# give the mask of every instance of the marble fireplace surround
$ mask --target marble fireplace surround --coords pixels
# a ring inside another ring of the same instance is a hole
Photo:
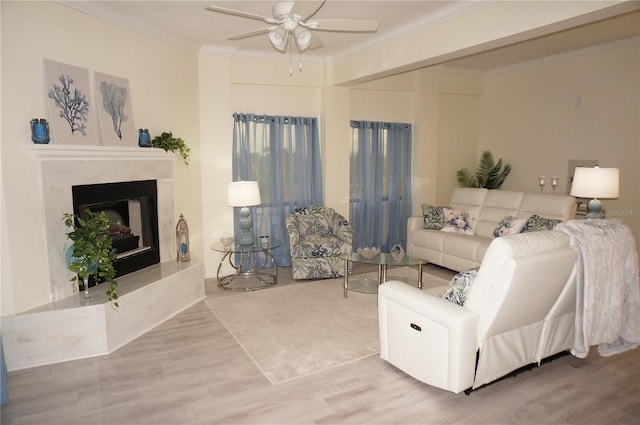
[[[162,150],[149,148],[118,148],[99,146],[67,146],[43,145],[28,147],[38,163],[47,249],[48,277],[51,293],[50,303],[17,315],[2,318],[2,328],[6,362],[9,371],[110,353],[204,298],[204,266],[196,261],[180,263],[175,260],[175,228],[173,186],[173,157]],[[64,253],[71,243],[66,236],[67,229],[62,220],[63,213],[74,211],[71,188],[75,185],[128,181],[157,180],[158,225],[160,252],[160,263],[117,278],[120,309],[116,312],[108,302],[102,286],[90,288],[91,300],[84,300],[70,280],[71,275],[64,262]]]

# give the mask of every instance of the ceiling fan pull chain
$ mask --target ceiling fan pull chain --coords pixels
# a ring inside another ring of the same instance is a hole
[[[291,40],[289,40],[289,44],[290,62],[290,68],[289,66],[290,77],[292,77],[292,44]]]
[[[299,57],[299,72],[302,72],[302,55],[300,52]]]

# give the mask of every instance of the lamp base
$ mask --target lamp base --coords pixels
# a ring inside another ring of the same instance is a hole
[[[252,231],[252,225],[253,227],[252,218],[248,207],[242,207],[240,211],[239,227],[240,229],[238,233],[237,240],[239,244],[244,246],[249,245],[253,245],[255,242],[255,237]]]
[[[588,212],[586,216],[584,217],[587,219],[598,219],[602,218],[601,215],[601,208],[602,204],[600,203],[602,202],[595,198],[591,200],[590,200],[587,205]]]
[[[239,230],[237,237],[237,243],[242,246],[253,245],[255,244],[255,237],[252,231]]]

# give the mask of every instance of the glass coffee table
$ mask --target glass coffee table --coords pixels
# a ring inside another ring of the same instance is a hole
[[[250,291],[263,289],[277,284],[278,268],[276,262],[270,251],[281,246],[283,242],[276,239],[270,238],[268,242],[262,243],[259,241],[252,245],[240,245],[235,242],[230,246],[225,246],[220,242],[213,242],[210,247],[212,250],[224,253],[217,270],[217,277],[218,285],[227,290],[231,290]],[[221,270],[223,264],[226,260],[236,272],[228,275],[222,275]],[[266,267],[271,263],[273,267]],[[260,264],[257,267],[253,264]],[[263,260],[259,256],[264,256]]]
[[[396,260],[388,253],[380,253],[371,258],[366,258],[357,253],[341,254],[339,257],[345,261],[344,284],[344,293],[343,297],[347,298],[349,290],[357,292],[374,293],[378,293],[378,286],[386,282],[387,276],[387,270],[389,266],[418,266],[418,288],[421,289],[423,285],[422,278],[423,265],[428,264],[428,261],[406,255],[400,260]],[[351,269],[351,263],[356,263],[373,264],[378,265],[378,275],[377,280],[366,277],[350,279],[348,271]]]

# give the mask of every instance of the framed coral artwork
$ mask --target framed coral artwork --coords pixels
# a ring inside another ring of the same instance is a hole
[[[128,79],[126,79],[97,72],[94,72],[94,80],[96,97],[97,101],[96,104],[100,129],[102,137],[102,144],[108,146],[137,146],[138,134],[135,128],[132,115],[131,98]]]
[[[52,131],[51,143],[60,144],[85,145],[98,145],[94,107],[91,96],[91,89],[88,70],[83,68],[54,61],[44,58],[45,94],[50,117],[51,133]]]

